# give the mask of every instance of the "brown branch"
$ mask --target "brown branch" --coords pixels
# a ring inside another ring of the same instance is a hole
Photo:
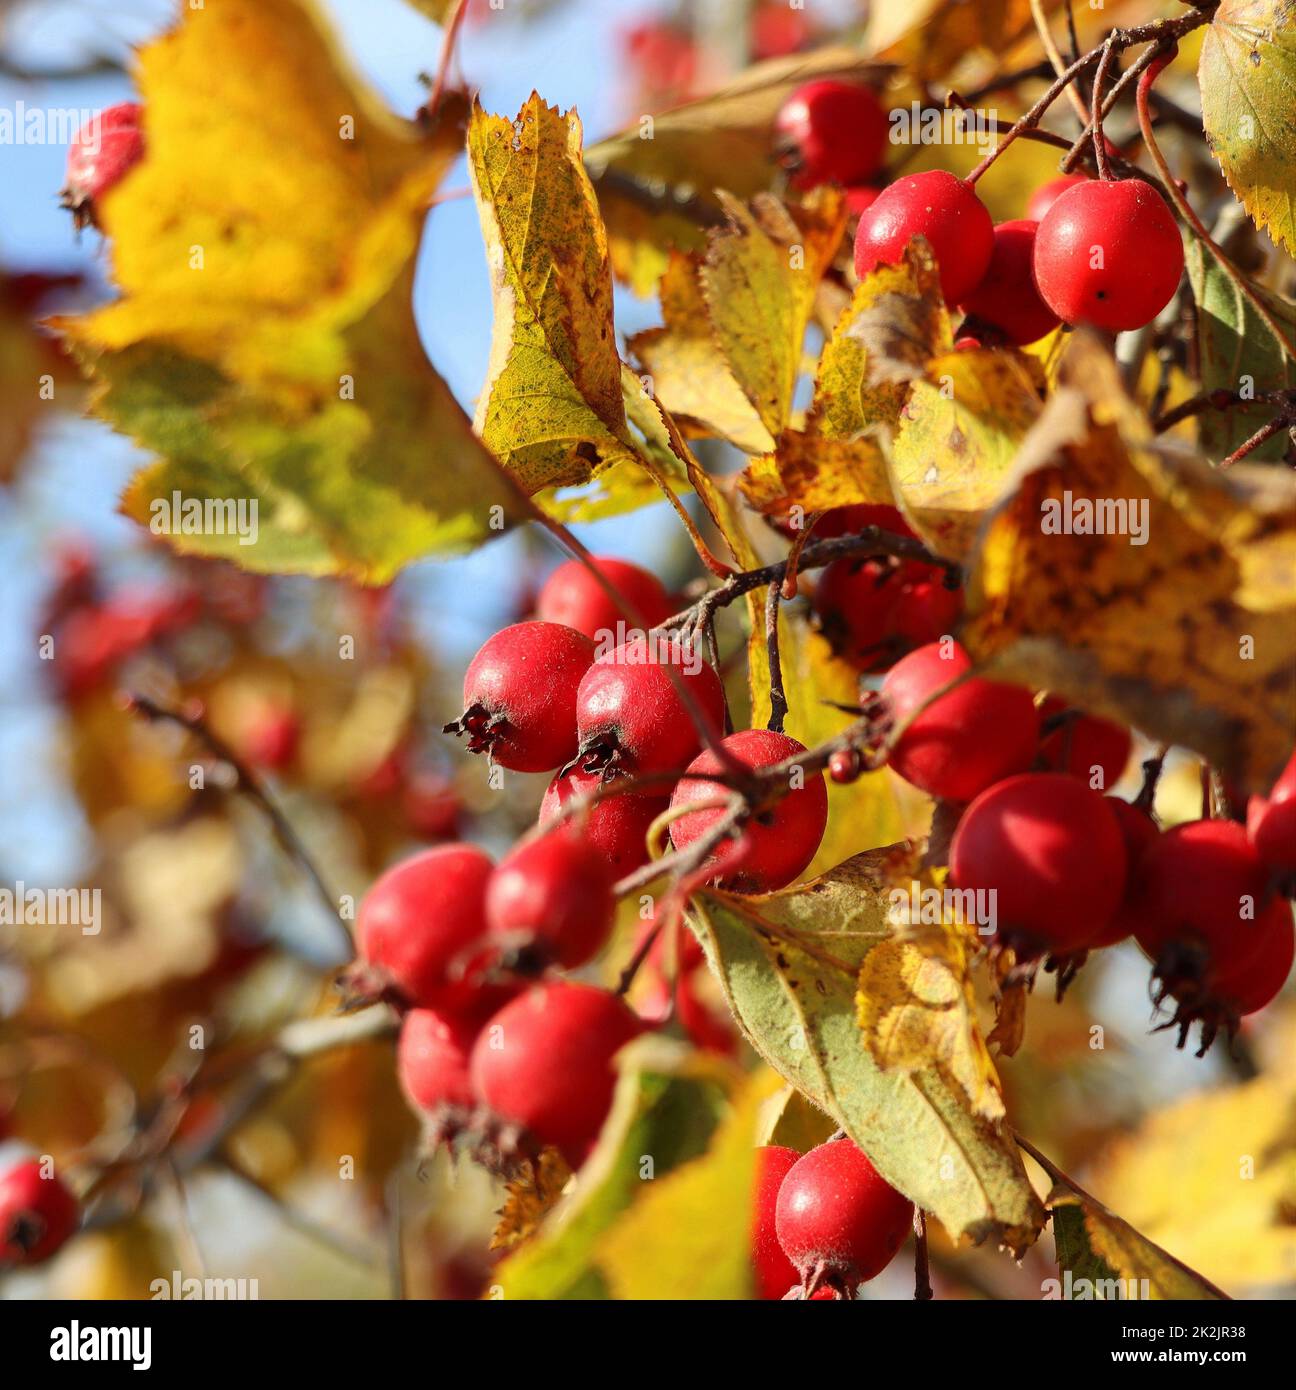
[[[779,609],[782,593],[782,581],[768,584],[765,609],[765,636],[769,669],[770,701],[770,712],[767,724],[768,730],[782,734],[789,707],[783,683],[780,654],[779,631]]]

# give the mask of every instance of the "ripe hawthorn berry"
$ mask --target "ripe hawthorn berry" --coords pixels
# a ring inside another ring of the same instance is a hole
[[[0,1174],[0,1266],[38,1263],[51,1257],[74,1233],[79,1223],[79,1203],[57,1174],[45,1176],[43,1161],[38,1157],[21,1156],[12,1159]]]
[[[1267,797],[1253,796],[1247,808],[1247,832],[1262,860],[1271,868],[1283,874],[1296,874],[1296,754],[1292,755]]]
[[[994,229],[994,244],[990,263],[983,278],[959,304],[973,325],[992,328],[1011,344],[1025,346],[1038,341],[1058,326],[1058,316],[1042,299],[1034,283],[1033,262],[1037,222],[1024,219],[1000,223]]]
[[[1128,728],[1109,720],[1076,712],[1062,719],[1068,707],[1063,699],[1048,695],[1039,707],[1039,714],[1045,728],[1039,747],[1040,766],[1046,770],[1067,772],[1084,780],[1097,790],[1109,790],[1119,779],[1129,760],[1133,739]]]
[[[1278,995],[1290,974],[1296,949],[1296,932],[1293,927],[1291,906],[1284,900],[1276,897],[1261,913],[1257,921],[1258,946],[1247,961],[1230,969],[1217,969],[1210,982],[1210,994],[1219,1000],[1227,1017],[1224,1022],[1232,1028],[1235,1020],[1262,1009]]]
[[[504,961],[523,973],[535,973],[552,964],[571,970],[591,960],[607,942],[612,930],[616,907],[612,872],[606,860],[594,852],[585,838],[572,824],[565,823],[515,846],[494,871],[486,891],[486,918],[492,943],[502,952]]]
[[[460,719],[444,726],[444,732],[467,735],[469,752],[486,753],[503,767],[522,772],[553,771],[576,754],[576,694],[595,657],[594,643],[582,633],[557,623],[530,621],[507,626],[487,640],[468,665],[463,688],[464,712]]]
[[[414,1008],[404,1016],[397,1046],[397,1075],[402,1091],[412,1108],[435,1123],[452,1124],[451,1116],[466,1116],[475,1103],[469,1072],[469,1059],[473,1045],[486,1019],[485,1012],[479,1007],[468,1012]]]
[[[1112,946],[1136,933],[1141,921],[1139,902],[1140,866],[1143,853],[1158,837],[1160,832],[1151,815],[1136,805],[1115,796],[1107,796],[1105,800],[1116,817],[1124,841],[1126,853],[1126,881],[1121,901],[1107,924],[1086,942],[1086,949],[1091,950]]]
[[[804,1155],[786,1172],[776,1201],[776,1230],[779,1243],[806,1283],[822,1271],[822,1280],[848,1296],[857,1285],[873,1278],[887,1266],[904,1243],[912,1227],[914,1206],[879,1175],[866,1155],[849,1138],[826,1142]]]
[[[955,801],[969,801],[991,783],[1028,767],[1036,749],[1038,716],[1030,693],[1018,686],[972,677],[915,714],[937,691],[971,670],[971,660],[959,644],[936,642],[919,648],[901,659],[886,676],[881,689],[895,728],[914,715],[890,749],[887,764],[903,779],[934,796]]]
[[[643,1024],[618,997],[593,986],[566,981],[537,983],[491,1017],[473,1048],[469,1071],[476,1094],[503,1122],[517,1126],[536,1143],[556,1147],[573,1168],[580,1166],[597,1137],[612,1101],[616,1075],[611,1061],[617,1051],[643,1030]]]
[[[930,243],[939,267],[941,289],[947,304],[958,304],[974,290],[989,268],[994,248],[994,226],[989,213],[970,184],[947,171],[937,170],[904,176],[892,182],[860,217],[854,248],[855,270],[861,279],[880,265],[898,265],[910,240],[920,234]]]
[[[1243,827],[1233,821],[1204,819],[1174,826],[1145,849],[1140,861],[1139,926],[1135,936],[1154,964],[1155,972],[1166,991],[1181,996],[1213,975],[1225,975],[1244,968],[1260,944],[1259,918],[1266,904],[1268,873]]]
[[[573,812],[567,823],[577,828],[592,854],[604,860],[613,872],[613,878],[619,878],[648,862],[647,834],[653,822],[669,806],[669,796],[644,793],[602,795],[583,811]],[[542,799],[538,823],[543,827],[571,802],[593,796],[603,783],[600,776],[574,768],[555,776]]]
[[[423,850],[389,868],[375,881],[361,903],[357,924],[357,942],[362,964],[348,972],[344,984],[362,995],[392,991],[402,1003],[425,1007],[459,1007],[473,998],[474,986],[467,978],[467,966],[486,935],[485,898],[494,865],[486,854],[470,844],[452,844]]]
[[[882,167],[888,143],[889,118],[874,92],[865,85],[823,78],[800,86],[782,106],[775,122],[777,149],[795,187],[807,189],[823,183],[858,184],[867,181]]]
[[[142,108],[138,103],[128,102],[106,108],[90,119],[77,133],[69,146],[64,187],[60,195],[61,205],[71,211],[78,231],[87,225],[99,226],[98,208],[102,199],[145,155],[145,140],[141,124]]]
[[[779,1243],[776,1231],[776,1209],[779,1190],[786,1175],[801,1157],[797,1150],[785,1146],[770,1145],[756,1148],[751,1221],[752,1268],[757,1296],[763,1300],[781,1300],[800,1280],[800,1275]]]
[[[1060,958],[1082,950],[1108,925],[1122,899],[1126,881],[1126,849],[1121,827],[1108,801],[1076,779],[1059,773],[1023,773],[987,787],[967,808],[956,827],[950,846],[951,879],[959,890],[993,890],[998,940],[1013,947],[1021,961],[1047,954]]]
[[[1035,241],[1034,266],[1036,284],[1042,298],[1063,322],[1117,331],[1140,328],[1154,319],[1176,293],[1185,260],[1177,221],[1159,193],[1142,179],[1115,181],[1086,180],[1061,194],[1040,222]]]
[[[1045,183],[1035,190],[1029,201],[1026,212],[1026,218],[1038,224],[1061,195],[1073,187],[1089,181],[1088,176],[1083,174],[1072,174],[1061,176]]]
[[[690,712],[666,669],[671,667],[692,696],[713,736],[720,736],[725,714],[724,692],[716,672],[695,647],[674,635],[658,635],[637,638],[598,658],[581,681],[575,702],[579,749],[575,763],[585,772],[637,775],[668,772],[687,765],[703,742]]]
[[[821,772],[802,773],[803,784],[785,792],[767,806],[759,807],[739,823],[739,836],[721,841],[708,856],[715,867],[714,882],[730,891],[748,893],[767,892],[788,885],[806,869],[819,847],[827,821],[827,791]],[[736,733],[722,740],[721,748],[744,767],[757,771],[805,754],[805,746],[789,736],[769,730],[755,729]],[[707,748],[690,765],[671,796],[672,809],[716,799],[724,786],[713,778],[725,774],[726,766],[717,752]],[[721,806],[682,815],[671,823],[670,832],[675,849],[685,849],[707,833],[725,813]]]
[[[948,589],[942,568],[910,560],[895,560],[884,557],[867,559],[844,558],[826,565],[816,586],[813,599],[824,633],[837,653],[863,672],[883,670],[908,649],[934,641],[949,632],[962,614],[962,591]]]
[[[597,642],[603,636],[616,634],[619,625],[635,626],[602,587],[586,565],[579,560],[569,560],[559,565],[544,583],[537,597],[536,610],[538,619],[571,627]],[[591,563],[625,598],[641,620],[650,627],[660,623],[674,611],[671,598],[658,578],[647,570],[633,563],[614,557],[596,556]]]

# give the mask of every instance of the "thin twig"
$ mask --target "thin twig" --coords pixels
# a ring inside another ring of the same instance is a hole
[[[914,1300],[919,1301],[929,1301],[933,1299],[933,1291],[930,1279],[930,1266],[925,1212],[919,1207],[915,1206],[913,1218],[913,1228],[915,1239],[915,1285]]]
[[[789,708],[783,682],[780,653],[779,626],[779,609],[782,593],[782,582],[772,583],[767,588],[765,611],[765,631],[769,678],[770,712],[766,728],[773,732],[782,733]]]

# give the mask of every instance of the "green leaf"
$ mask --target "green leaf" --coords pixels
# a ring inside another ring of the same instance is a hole
[[[575,1189],[547,1216],[536,1236],[498,1266],[493,1281],[507,1299],[539,1300],[607,1297],[609,1286],[596,1252],[601,1235],[647,1191],[644,1158],[652,1158],[653,1182],[704,1151],[722,1113],[731,1074],[663,1039],[649,1038],[624,1049],[619,1058],[621,1073],[611,1112],[597,1146],[577,1176]]]
[[[837,1122],[861,1146],[888,1181],[941,1221],[953,1238],[994,1239],[1020,1250],[1037,1236],[1044,1213],[1026,1177],[1016,1144],[1003,1122],[986,1116],[936,1055],[923,1066],[883,1070],[864,1045],[856,1018],[856,980],[870,951],[893,938],[887,919],[887,865],[897,849],[862,854],[802,888],[753,899],[710,893],[695,898],[693,922],[749,1042],[782,1076]]]
[[[1296,9],[1289,0],[1222,0],[1203,36],[1198,71],[1204,127],[1211,150],[1219,162],[1230,185],[1256,223],[1291,254],[1296,254],[1296,164],[1291,157],[1296,135]]]
[[[1192,239],[1187,248],[1187,269],[1197,307],[1197,337],[1202,390],[1228,389],[1235,392],[1247,388],[1256,393],[1296,386],[1296,364],[1284,351],[1262,319],[1199,241]],[[1216,462],[1230,454],[1274,414],[1272,406],[1261,405],[1203,412],[1198,418],[1199,440],[1202,450]],[[1257,288],[1275,318],[1296,338],[1296,305]],[[1287,445],[1286,434],[1281,433],[1247,455],[1251,461],[1282,458]]]

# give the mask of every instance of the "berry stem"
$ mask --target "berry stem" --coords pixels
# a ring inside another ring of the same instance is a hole
[[[1094,113],[1092,119],[1094,153],[1098,176],[1101,180],[1108,180],[1112,177],[1102,128],[1103,118],[1103,98],[1110,66],[1115,54],[1114,34],[1108,36],[1102,47],[1101,55],[1095,72],[1092,105]]]
[[[919,1301],[931,1301],[934,1295],[930,1279],[929,1252],[925,1213],[920,1207],[914,1206],[913,1226],[915,1241],[915,1285],[914,1300]]]
[[[445,26],[440,57],[434,82],[426,109],[431,116],[436,114],[443,96],[448,74],[461,28],[467,12],[468,0],[456,0],[455,7]]]
[[[765,612],[765,632],[769,672],[769,684],[770,712],[766,727],[771,731],[782,733],[786,716],[789,708],[782,677],[779,640],[779,607],[782,594],[782,582],[771,582],[767,589]]]
[[[1068,66],[1057,46],[1049,29],[1047,19],[1044,13],[1042,0],[1030,0],[1031,14],[1054,75],[1059,77]],[[1066,88],[1068,96],[1082,126],[1086,125],[1090,118],[1082,96],[1073,84]],[[1073,17],[1068,9],[1068,15],[1071,20],[1071,37],[1074,48],[1075,36]],[[1072,63],[1080,55],[1076,52],[1072,56]]]
[[[1279,415],[1262,426],[1228,456],[1220,462],[1219,467],[1225,469],[1240,461],[1271,438],[1285,430],[1296,427],[1296,415]]]
[[[354,941],[339,913],[338,899],[329,891],[321,872],[290,823],[268,793],[259,778],[210,727],[200,706],[183,710],[167,707],[141,693],[129,693],[126,697],[127,708],[152,722],[170,722],[185,730],[199,740],[214,759],[227,765],[235,775],[235,790],[247,794],[266,814],[281,845],[309,878],[320,900],[327,908],[340,961],[350,961],[355,955]]]

